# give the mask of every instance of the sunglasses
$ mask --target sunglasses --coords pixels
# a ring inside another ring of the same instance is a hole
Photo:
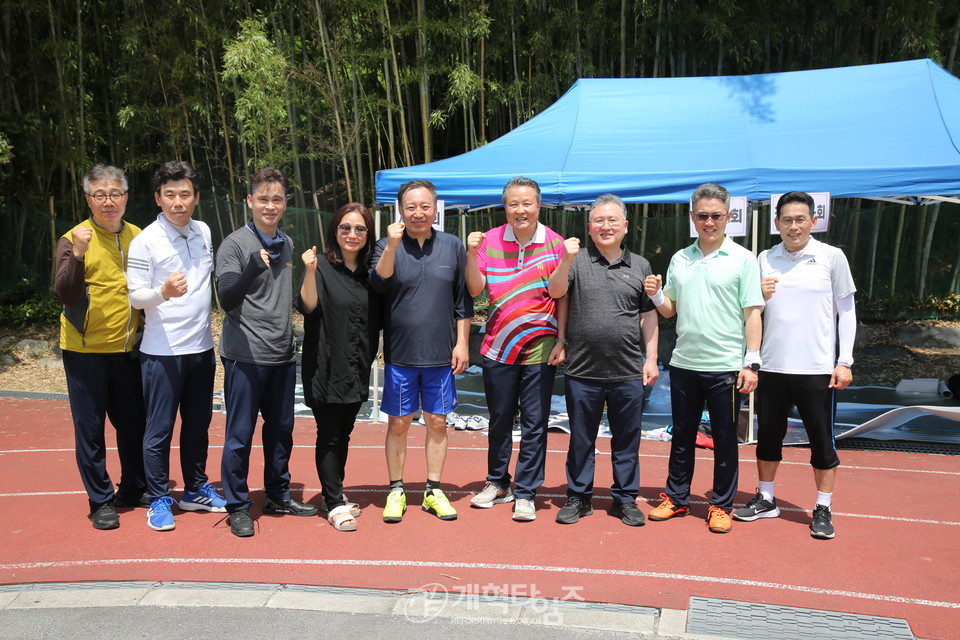
[[[352,226],[346,223],[338,225],[338,229],[341,234],[345,235],[349,235],[352,230],[358,235],[365,234],[367,231],[367,227],[363,225],[358,225]]]
[[[710,214],[702,213],[696,213],[695,218],[700,222],[705,222],[708,220],[710,220],[717,222],[727,214],[715,213]]]

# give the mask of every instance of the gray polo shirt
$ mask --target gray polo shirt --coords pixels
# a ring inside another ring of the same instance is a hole
[[[253,280],[239,306],[229,310],[224,318],[219,351],[221,356],[233,360],[260,365],[278,365],[295,362],[294,342],[292,330],[292,268],[293,242],[288,236],[279,261],[273,263]],[[218,282],[225,273],[241,274],[247,266],[252,253],[259,253],[262,247],[261,242],[245,225],[231,234],[222,242],[217,252],[216,271]]]
[[[596,248],[591,246],[580,252],[570,269],[568,279],[570,304],[567,331],[568,342],[565,375],[600,382],[616,382],[641,379],[645,348],[640,328],[640,314],[656,308],[644,291],[644,278],[653,273],[648,261],[624,248],[622,256],[613,265],[609,264]]]

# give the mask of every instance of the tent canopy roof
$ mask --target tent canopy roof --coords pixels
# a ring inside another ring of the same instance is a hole
[[[557,102],[518,128],[474,151],[424,165],[380,171],[377,175],[377,202],[392,203],[402,182],[421,177],[433,181],[447,207],[468,208],[501,205],[501,188],[512,177],[522,175],[539,181],[546,206],[588,203],[601,193],[615,193],[628,202],[685,202],[699,183],[718,182],[734,195],[760,201],[789,190],[828,191],[834,197],[883,197],[960,194],[960,81],[929,59],[893,63],[762,75],[645,79],[580,79]]]

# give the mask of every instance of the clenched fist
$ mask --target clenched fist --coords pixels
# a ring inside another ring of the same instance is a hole
[[[775,292],[778,281],[777,277],[768,277],[761,280],[761,290],[765,300],[769,300]]]
[[[174,272],[168,277],[166,281],[161,287],[161,293],[165,299],[184,296],[187,291],[187,282],[185,276],[179,272]]]
[[[477,253],[481,244],[485,238],[485,232],[472,232],[468,235],[467,242],[467,249],[468,253],[475,254]]]
[[[662,289],[662,276],[658,274],[656,275],[650,275],[645,278],[644,283],[644,288],[645,292],[648,296],[652,296]]]
[[[399,245],[402,238],[405,226],[404,222],[396,222],[391,224],[387,228],[387,246],[395,250]]]
[[[89,244],[93,236],[93,230],[87,226],[78,225],[71,230],[71,241],[73,245],[73,255],[78,260],[82,260],[89,247]]]
[[[304,251],[301,257],[304,265],[308,271],[315,271],[317,267],[317,247],[313,246],[305,251]]]
[[[567,262],[572,263],[580,251],[580,239],[576,237],[571,237],[564,240],[563,247],[564,245],[564,258]]]

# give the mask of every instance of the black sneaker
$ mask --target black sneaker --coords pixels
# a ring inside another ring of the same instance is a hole
[[[129,491],[125,489],[122,485],[118,485],[118,489],[114,496],[114,506],[118,508],[149,508],[151,505],[151,501],[145,489],[141,489]]]
[[[109,530],[118,528],[120,525],[118,515],[112,502],[107,502],[92,508],[88,517],[91,521],[94,528],[100,530]]]
[[[835,537],[835,530],[831,520],[831,512],[829,507],[823,505],[817,504],[813,514],[813,519],[810,528],[812,538],[831,539]]]
[[[229,514],[229,522],[231,529],[231,533],[239,537],[249,537],[254,535],[254,521],[248,510],[242,509]]]
[[[775,497],[770,501],[766,500],[759,491],[745,506],[735,510],[731,513],[733,518],[740,521],[752,521],[763,518],[774,518],[780,516],[780,510],[777,506]]]
[[[556,517],[556,522],[564,524],[573,524],[579,521],[581,517],[592,515],[593,512],[590,500],[575,496],[568,498],[567,502],[559,511]]]
[[[623,523],[629,526],[636,526],[634,527],[644,526],[646,522],[644,516],[637,506],[635,502],[628,502],[624,503],[613,503],[608,512],[612,516],[620,518]]]
[[[315,516],[318,512],[318,508],[314,505],[300,502],[292,498],[280,501],[275,501],[267,497],[263,507],[263,513],[269,515]]]

